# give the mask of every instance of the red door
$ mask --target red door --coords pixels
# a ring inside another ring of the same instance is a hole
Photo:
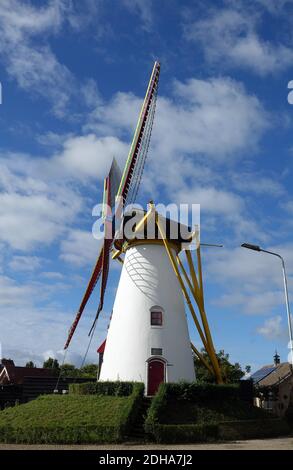
[[[150,395],[154,395],[157,391],[160,384],[160,383],[164,382],[165,374],[165,364],[161,361],[154,359],[155,360],[151,360],[148,364],[148,390],[147,394]]]

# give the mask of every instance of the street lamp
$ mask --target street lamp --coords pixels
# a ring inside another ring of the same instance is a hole
[[[285,263],[283,258],[280,254],[262,249],[260,246],[246,243],[242,243],[241,247],[249,249],[255,251],[267,253],[276,256],[281,260],[282,264],[283,279],[284,285],[285,296],[287,315],[290,346],[289,346],[291,354],[291,361],[293,367],[293,347],[292,326],[289,299],[287,281],[286,271],[285,267]]]

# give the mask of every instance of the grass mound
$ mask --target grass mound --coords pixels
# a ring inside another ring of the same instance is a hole
[[[83,443],[114,442],[121,441],[131,422],[133,411],[139,398],[143,393],[143,388],[127,396],[67,395],[63,396],[55,395],[42,396],[28,403],[4,410],[0,412],[0,442],[29,443]]]

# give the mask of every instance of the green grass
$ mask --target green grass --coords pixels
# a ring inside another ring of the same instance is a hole
[[[53,395],[42,396],[26,404],[7,409],[0,412],[0,426],[28,427],[29,426],[73,426],[77,425],[81,426],[96,425],[117,425],[124,409],[128,406],[128,397],[97,396],[93,395],[83,396],[74,396],[67,395],[63,396]]]
[[[76,396],[72,395],[58,396],[47,395],[38,398],[28,403],[4,410],[0,412],[0,442],[32,443],[79,443],[116,442],[122,440],[128,418],[131,412],[133,401],[132,396],[126,397],[100,396]]]

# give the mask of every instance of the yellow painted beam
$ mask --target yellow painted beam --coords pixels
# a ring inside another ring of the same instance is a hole
[[[154,209],[152,204],[150,208],[148,211],[136,226],[134,231],[134,235],[135,234],[143,227],[147,220],[154,212]]]
[[[210,358],[214,368],[215,376],[218,371],[218,363],[217,358],[215,354],[213,343],[206,315],[204,310],[201,304],[201,297],[199,292],[199,288],[196,292],[190,280],[182,262],[179,256],[177,254],[177,260],[180,267],[183,273],[184,277],[195,300],[198,306],[199,311],[201,316],[202,323],[205,334],[206,341],[208,346],[207,352]]]
[[[169,258],[174,271],[178,279],[180,285],[188,306],[192,315],[193,319],[199,334],[205,348],[207,351],[209,348],[207,342],[201,327],[196,315],[195,311],[182,278],[177,265],[176,260],[169,246],[169,244],[163,229],[160,223],[156,213],[156,222]]]
[[[200,293],[201,291],[202,301],[203,305],[204,305],[204,301],[203,284],[202,269],[201,258],[200,245],[199,245],[196,251],[197,251],[198,272],[199,283]]]
[[[210,371],[211,374],[214,375],[214,371],[208,363],[203,356],[197,349],[193,344],[191,341],[191,347],[194,352],[198,357],[206,368]]]
[[[189,268],[190,273],[195,291],[199,293],[200,295],[200,290],[199,285],[196,274],[193,262],[192,257],[190,250],[185,250],[186,257],[188,262]]]
[[[113,261],[114,260],[118,258],[119,258],[119,257],[122,253],[122,251],[120,250],[118,250],[114,252],[112,256]]]

